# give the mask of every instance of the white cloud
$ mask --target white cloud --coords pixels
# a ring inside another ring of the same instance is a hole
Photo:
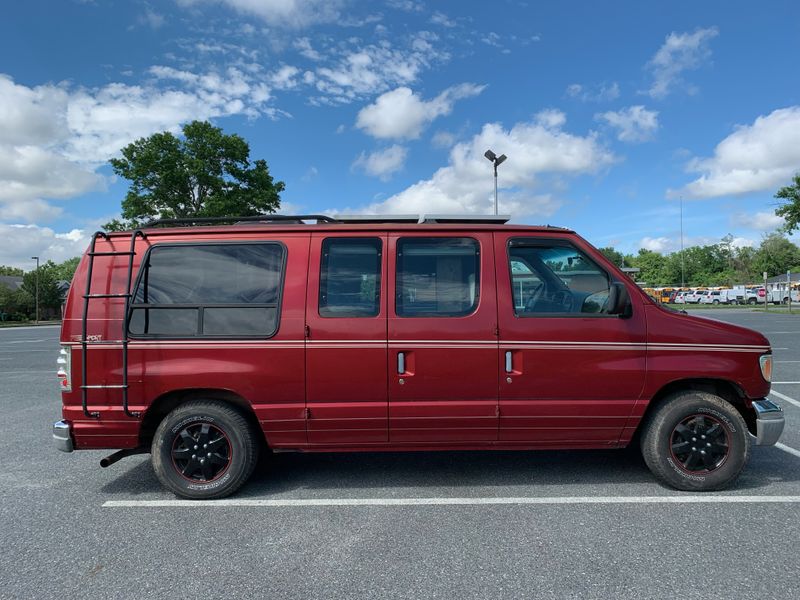
[[[452,28],[456,27],[456,23],[452,20],[445,14],[439,11],[435,11],[430,18],[430,22],[434,24],[442,26],[448,28]]]
[[[334,49],[338,56],[330,64],[316,68],[315,87],[323,96],[311,99],[317,103],[342,104],[384,92],[393,87],[407,85],[416,81],[421,71],[436,63],[440,63],[449,59],[448,53],[433,46],[438,39],[435,33],[423,31],[417,33],[408,40],[407,46],[395,47],[387,40],[382,40],[378,43],[364,46],[356,44],[346,50]]]
[[[148,27],[154,30],[160,29],[165,23],[165,17],[161,14],[156,12],[150,7],[146,5],[144,12],[139,19],[139,23]]]
[[[386,5],[392,8],[408,12],[422,12],[425,10],[425,6],[422,2],[415,0],[388,0]]]
[[[656,252],[663,253],[672,253],[680,250],[680,240],[679,236],[671,237],[662,236],[660,237],[645,237],[640,240],[639,247]],[[704,236],[684,237],[684,248],[688,248],[694,246],[702,246],[715,245],[721,242],[721,238],[716,238]],[[731,245],[735,248],[756,246],[757,242],[753,239],[742,237],[733,237]]]
[[[407,148],[396,144],[384,149],[370,154],[362,153],[355,161],[352,166],[361,169],[368,175],[379,178],[383,181],[388,181],[394,173],[402,169],[407,155]]]
[[[317,23],[335,22],[341,15],[342,0],[217,0],[238,12],[260,18],[270,25],[302,28]],[[186,5],[209,4],[212,0],[178,0],[179,4]]]
[[[675,88],[686,86],[682,76],[685,71],[697,69],[709,60],[711,53],[709,46],[710,40],[717,36],[719,32],[716,26],[702,29],[698,29],[691,33],[670,33],[663,44],[645,67],[651,72],[653,80],[649,89],[644,92],[654,98],[663,98],[670,94]],[[690,93],[695,90],[691,87],[687,87]]]
[[[658,111],[648,110],[642,104],[625,108],[618,111],[609,111],[595,115],[595,119],[604,121],[617,130],[617,136],[620,141],[629,142],[642,142],[651,139],[658,128]]]
[[[9,76],[0,74],[0,219],[7,221],[34,221],[53,220],[62,209],[48,201],[69,199],[103,187],[105,181],[94,171],[131,141],[162,130],[178,131],[181,124],[192,119],[205,119],[234,114],[243,114],[253,117],[263,114],[274,115],[276,110],[266,105],[271,95],[260,74],[232,68],[219,72],[196,73],[156,65],[148,72],[156,80],[137,85],[113,83],[97,88],[78,88],[65,84],[29,87],[15,83]]]
[[[530,215],[549,216],[561,205],[549,192],[541,190],[547,175],[573,176],[596,172],[612,164],[617,158],[601,144],[593,132],[581,137],[564,131],[565,117],[560,111],[550,110],[535,116],[531,121],[518,123],[508,130],[497,123],[486,124],[471,140],[459,143],[450,152],[448,165],[437,170],[430,179],[420,181],[386,200],[356,209],[360,213],[490,213],[493,209],[493,183],[490,164],[483,155],[487,148],[508,155],[508,160],[502,165],[499,178],[501,211],[511,213],[517,216]]]
[[[380,96],[374,103],[363,108],[358,114],[356,125],[370,135],[380,139],[417,139],[426,126],[439,116],[447,115],[451,112],[455,101],[480,94],[486,87],[468,83],[464,83],[447,89],[433,99],[426,101],[422,99],[407,87],[401,87]]]
[[[298,82],[295,78],[300,72],[299,68],[289,65],[283,65],[275,72],[270,75],[269,80],[274,87],[278,89],[290,89],[297,86]]]
[[[438,131],[432,136],[431,141],[432,145],[437,148],[450,148],[454,145],[456,140],[456,136],[450,132],[444,131]]]
[[[294,45],[301,55],[313,61],[320,61],[323,57],[319,52],[312,47],[309,37],[302,37],[295,40]]]
[[[611,101],[617,99],[620,95],[620,89],[617,82],[608,83],[604,83],[593,85],[585,85],[577,83],[571,84],[567,87],[566,92],[567,96],[586,102],[596,102]]]
[[[767,231],[774,230],[784,225],[784,218],[775,214],[774,212],[765,211],[761,211],[753,214],[747,213],[739,213],[733,216],[731,220],[734,225],[762,231]]]
[[[56,262],[62,262],[66,259],[81,255],[85,250],[88,244],[89,233],[79,229],[75,229],[65,233],[57,233],[51,228],[34,225],[12,225],[0,223],[0,238],[4,240],[0,264],[31,270],[31,256],[40,256],[41,261],[52,260]]]
[[[760,116],[750,125],[739,126],[716,146],[712,157],[691,159],[686,171],[700,173],[699,177],[681,189],[668,191],[668,196],[675,197],[681,195],[694,198],[705,198],[765,191],[773,192],[782,185],[788,184],[800,165],[800,105],[776,110],[765,116]]]

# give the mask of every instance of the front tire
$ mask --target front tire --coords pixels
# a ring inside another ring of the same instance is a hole
[[[697,391],[684,391],[665,398],[644,424],[641,447],[644,460],[656,477],[664,483],[676,489],[690,491],[709,491],[723,489],[731,485],[738,477],[748,461],[750,452],[750,439],[744,419],[732,405],[721,398],[709,393]]]
[[[259,447],[254,429],[239,411],[223,402],[213,401],[191,401],[176,408],[165,417],[156,430],[152,444],[152,463],[157,476],[163,485],[178,496],[189,499],[212,499],[226,497],[236,492],[250,478],[258,459]]]

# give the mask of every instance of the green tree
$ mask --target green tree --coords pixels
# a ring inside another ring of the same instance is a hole
[[[614,248],[609,246],[597,249],[615,265],[618,267],[622,265],[624,260],[624,255],[618,251]]]
[[[667,284],[665,270],[666,260],[664,256],[660,253],[642,248],[632,259],[632,266],[640,269],[638,280],[644,282],[652,286],[658,286]]]
[[[7,276],[21,276],[25,273],[22,269],[14,267],[4,265],[0,265],[0,275]]]
[[[787,201],[777,208],[775,213],[785,219],[784,229],[788,234],[800,227],[800,172],[794,175],[792,184],[781,188],[775,195],[775,198]]]
[[[32,298],[22,289],[12,290],[7,286],[0,284],[0,319],[5,320],[25,320],[31,317],[34,311],[34,303]]]
[[[274,181],[264,160],[251,161],[249,144],[237,134],[227,134],[207,121],[194,121],[183,126],[183,137],[179,138],[169,132],[158,133],[135,141],[121,150],[122,157],[109,160],[115,173],[131,182],[129,190],[122,204],[122,216],[126,221],[114,220],[105,226],[112,231],[136,226],[152,218],[172,218],[256,215],[275,212],[280,204],[280,193],[286,188],[282,181]]]
[[[81,259],[80,257],[74,257],[54,266],[54,274],[56,279],[71,282],[78,265]]]
[[[800,248],[793,243],[780,233],[776,232],[764,237],[754,257],[752,267],[755,272],[756,279],[760,280],[765,270],[769,277],[782,274],[800,264]]]
[[[38,273],[39,305],[43,308],[49,308],[56,309],[60,307],[62,300],[61,293],[57,285],[58,278],[57,273],[58,265],[51,261],[41,264]],[[37,282],[37,271],[35,269],[26,273],[23,277],[22,290],[35,302]]]

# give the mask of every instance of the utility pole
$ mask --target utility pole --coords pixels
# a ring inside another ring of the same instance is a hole
[[[39,320],[39,256],[35,256],[31,259],[36,261],[35,286],[35,322],[38,326]]]

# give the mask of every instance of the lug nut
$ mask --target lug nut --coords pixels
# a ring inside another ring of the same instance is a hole
[[[193,453],[192,458],[194,460],[197,458],[195,453],[194,455]]]
[[[705,450],[701,450],[700,452],[703,456],[704,455],[706,454]]]
[[[692,451],[696,451],[697,450],[696,447],[693,446],[692,449]]]

